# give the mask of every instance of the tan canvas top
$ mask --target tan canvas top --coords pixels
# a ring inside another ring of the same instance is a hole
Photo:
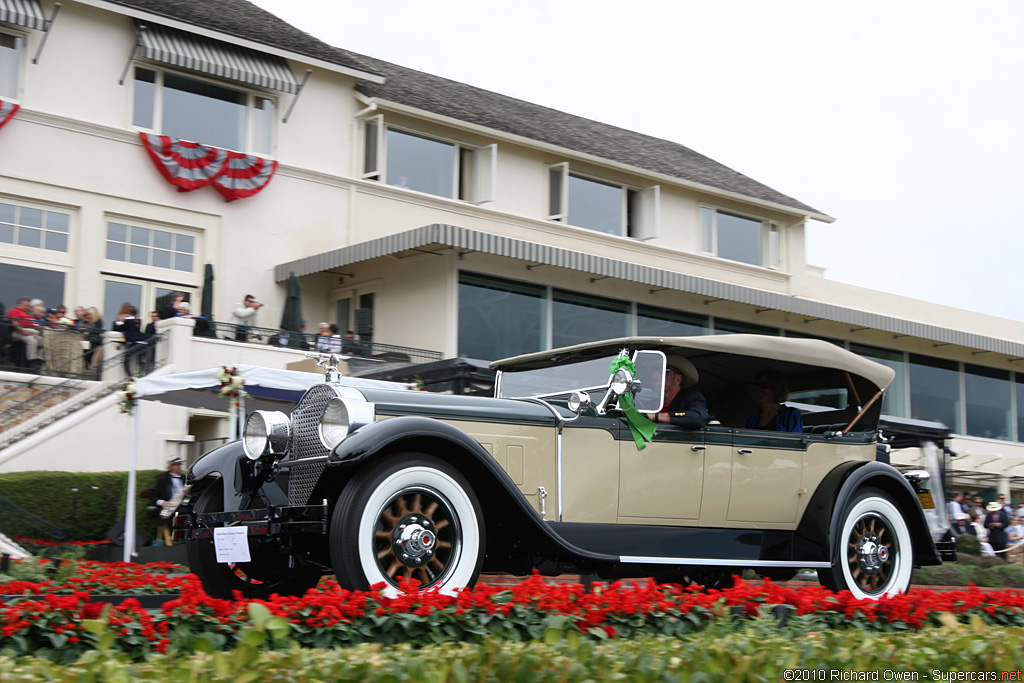
[[[745,334],[678,337],[627,337],[593,342],[541,352],[526,354],[493,362],[490,369],[512,372],[529,370],[614,355],[625,346],[632,351],[644,349],[658,349],[669,355],[692,357],[710,353],[731,354],[761,358],[845,371],[868,380],[880,389],[886,389],[896,375],[893,369],[855,354],[827,341]]]

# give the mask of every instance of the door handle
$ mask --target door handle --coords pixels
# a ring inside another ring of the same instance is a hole
[[[741,448],[737,450],[738,454],[749,454],[753,452],[751,449]]]
[[[696,451],[694,452],[702,451],[706,450],[706,446],[702,445],[691,445],[691,451]]]

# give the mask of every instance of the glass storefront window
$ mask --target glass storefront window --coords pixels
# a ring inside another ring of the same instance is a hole
[[[856,344],[851,344],[849,348],[852,352],[892,368],[896,374],[891,384],[887,389],[883,398],[882,414],[898,417],[906,417],[906,386],[907,368],[904,353],[875,347]],[[867,401],[869,397],[861,397],[862,401]]]
[[[552,313],[552,349],[592,341],[626,336],[630,334],[631,320],[631,304],[624,301],[592,296],[556,289],[553,294]]]
[[[643,305],[638,305],[637,312],[637,335],[642,336],[691,336],[709,334],[709,322],[708,317],[683,312]]]
[[[966,434],[978,437],[1005,440],[1010,440],[1012,427],[1010,408],[1011,404],[1011,388],[1009,372],[984,367],[964,364],[964,384],[966,408]]]
[[[961,418],[960,377],[957,362],[949,361],[911,354],[909,359],[910,403],[910,418],[943,423],[955,433],[964,433]]]
[[[485,360],[493,360],[541,350],[544,346],[547,303],[546,288],[542,286],[469,273],[460,273],[458,296],[458,355],[464,357]]]

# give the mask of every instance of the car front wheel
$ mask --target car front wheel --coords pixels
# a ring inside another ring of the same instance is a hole
[[[251,563],[225,563],[217,561],[213,539],[192,539],[187,542],[186,552],[190,570],[200,578],[204,589],[212,598],[231,599],[235,590],[239,590],[244,597],[252,599],[267,599],[273,594],[301,596],[318,584],[321,574],[318,569],[301,565],[289,566],[289,558],[280,552],[277,541],[250,537],[250,549]],[[200,494],[193,508],[193,515],[223,511],[223,488],[218,480]]]
[[[827,569],[818,569],[821,584],[835,591],[846,589],[859,599],[876,599],[905,592],[909,589],[913,564],[913,552],[908,526],[901,512],[886,493],[877,489],[863,489],[848,503],[843,514],[832,566]]]
[[[484,555],[484,521],[480,505],[472,488],[463,476],[449,464],[433,456],[407,453],[392,456],[370,465],[354,477],[343,490],[333,515],[330,531],[330,551],[332,563],[341,587],[353,590],[365,590],[382,583],[387,596],[400,593],[400,579],[418,581],[418,590],[436,590],[449,595],[474,586],[479,575]]]

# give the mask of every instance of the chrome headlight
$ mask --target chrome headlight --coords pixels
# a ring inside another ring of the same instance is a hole
[[[619,368],[614,374],[612,378],[610,388],[614,394],[620,396],[627,392],[631,388],[633,381],[632,374],[624,368]]]
[[[337,397],[330,400],[325,407],[321,417],[318,431],[321,442],[328,450],[332,450],[353,432],[357,429],[373,421],[373,411],[366,402]]]
[[[281,455],[286,453],[291,435],[290,418],[282,412],[257,410],[248,416],[243,432],[243,449],[248,458],[255,460],[266,454]]]

